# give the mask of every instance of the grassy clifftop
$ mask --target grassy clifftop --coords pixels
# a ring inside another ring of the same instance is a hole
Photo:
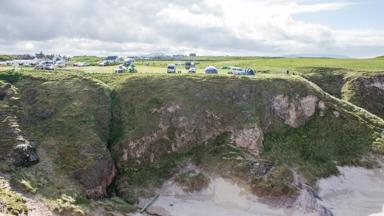
[[[350,70],[338,68],[304,68],[300,70],[303,77],[317,84],[324,90],[334,96],[350,102],[367,110],[383,118],[384,116],[384,104],[381,99],[384,95],[384,71],[377,71],[371,72]]]

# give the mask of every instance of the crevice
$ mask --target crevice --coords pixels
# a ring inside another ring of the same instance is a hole
[[[121,109],[120,104],[120,100],[118,96],[118,94],[115,89],[112,89],[110,95],[111,99],[111,103],[110,107],[111,117],[109,127],[109,135],[107,141],[107,148],[110,153],[112,159],[116,170],[115,176],[114,176],[112,181],[108,187],[107,188],[107,195],[108,197],[117,196],[116,187],[116,182],[117,178],[120,173],[117,164],[115,157],[112,150],[113,147],[118,141],[121,137],[123,132],[122,131]]]

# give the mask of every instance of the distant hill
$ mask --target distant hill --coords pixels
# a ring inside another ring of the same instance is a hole
[[[377,57],[375,58],[377,59],[384,60],[384,56],[379,56]]]
[[[283,56],[281,57],[296,58],[350,58],[349,56],[333,54],[324,54],[308,53],[305,53],[301,54],[292,54]]]

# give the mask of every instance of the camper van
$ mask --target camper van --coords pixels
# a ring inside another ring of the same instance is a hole
[[[176,73],[176,65],[174,64],[168,64],[167,69],[167,73]]]

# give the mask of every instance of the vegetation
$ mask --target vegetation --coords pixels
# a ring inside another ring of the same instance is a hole
[[[197,173],[193,171],[190,171],[183,173],[176,176],[175,181],[182,187],[185,192],[189,192],[200,191],[205,188],[208,187],[209,183],[209,178],[205,175],[201,173]]]
[[[72,65],[73,63],[82,62],[86,63],[92,66],[95,66],[102,60],[104,59],[102,57],[92,56],[75,56],[71,58],[69,64]]]
[[[101,207],[111,211],[131,212],[138,196],[148,196],[167,179],[173,176],[182,165],[190,161],[202,168],[202,173],[187,172],[178,174],[175,179],[187,191],[200,190],[208,185],[208,179],[203,173],[215,173],[245,184],[257,195],[273,197],[298,195],[293,179],[294,171],[305,176],[309,183],[314,184],[317,179],[337,174],[337,165],[354,165],[372,167],[375,162],[365,156],[374,153],[384,154],[383,119],[355,105],[363,106],[359,99],[373,105],[368,109],[378,115],[376,100],[361,90],[356,83],[360,79],[381,76],[384,64],[380,59],[355,60],[351,59],[316,59],[208,57],[196,57],[198,74],[165,74],[166,61],[136,62],[138,73],[113,74],[113,66],[102,67],[70,68],[53,72],[37,71],[27,68],[12,70],[0,68],[0,80],[11,83],[19,94],[21,110],[17,112],[23,130],[28,131],[28,138],[36,143],[41,162],[30,168],[0,169],[11,173],[11,184],[28,193],[41,195],[51,208],[59,212],[72,212],[80,215],[85,214],[95,207]],[[279,94],[285,94],[291,97],[315,95],[328,104],[324,116],[318,112],[300,128],[291,128],[285,125],[276,117],[271,117],[267,109],[271,98]],[[260,156],[256,157],[230,143],[230,136],[224,129],[216,131],[216,126],[202,123],[209,120],[204,114],[210,111],[221,119],[209,123],[222,123],[221,128],[258,126],[265,127],[263,149]],[[77,174],[84,173],[99,176],[97,170],[104,165],[94,161],[104,161],[111,151],[118,170],[116,180],[109,189],[110,199],[93,201],[85,197],[86,184],[80,181]],[[141,158],[128,157],[124,161],[121,156],[129,143],[143,137],[148,137],[158,130],[160,124],[168,126],[166,136],[151,143]],[[191,136],[201,137],[200,127],[219,135],[208,141],[198,138],[174,152],[170,153],[180,131],[176,126],[180,118],[190,119]],[[256,77],[227,75],[227,70],[221,69],[221,74],[214,76],[204,75],[202,70],[206,65],[251,67],[261,71]],[[10,191],[0,188],[0,207],[9,205],[13,209],[22,209],[24,201],[14,197],[4,201],[3,195]],[[74,57],[71,61],[83,61],[96,62],[98,57]],[[182,107],[177,112],[164,114],[166,109],[176,105]],[[181,61],[178,68],[184,68]]]
[[[10,189],[7,185],[7,184],[6,180],[2,177],[0,177],[0,214],[13,215],[19,215],[26,214],[28,213],[28,209],[26,205],[26,200],[20,195]]]

